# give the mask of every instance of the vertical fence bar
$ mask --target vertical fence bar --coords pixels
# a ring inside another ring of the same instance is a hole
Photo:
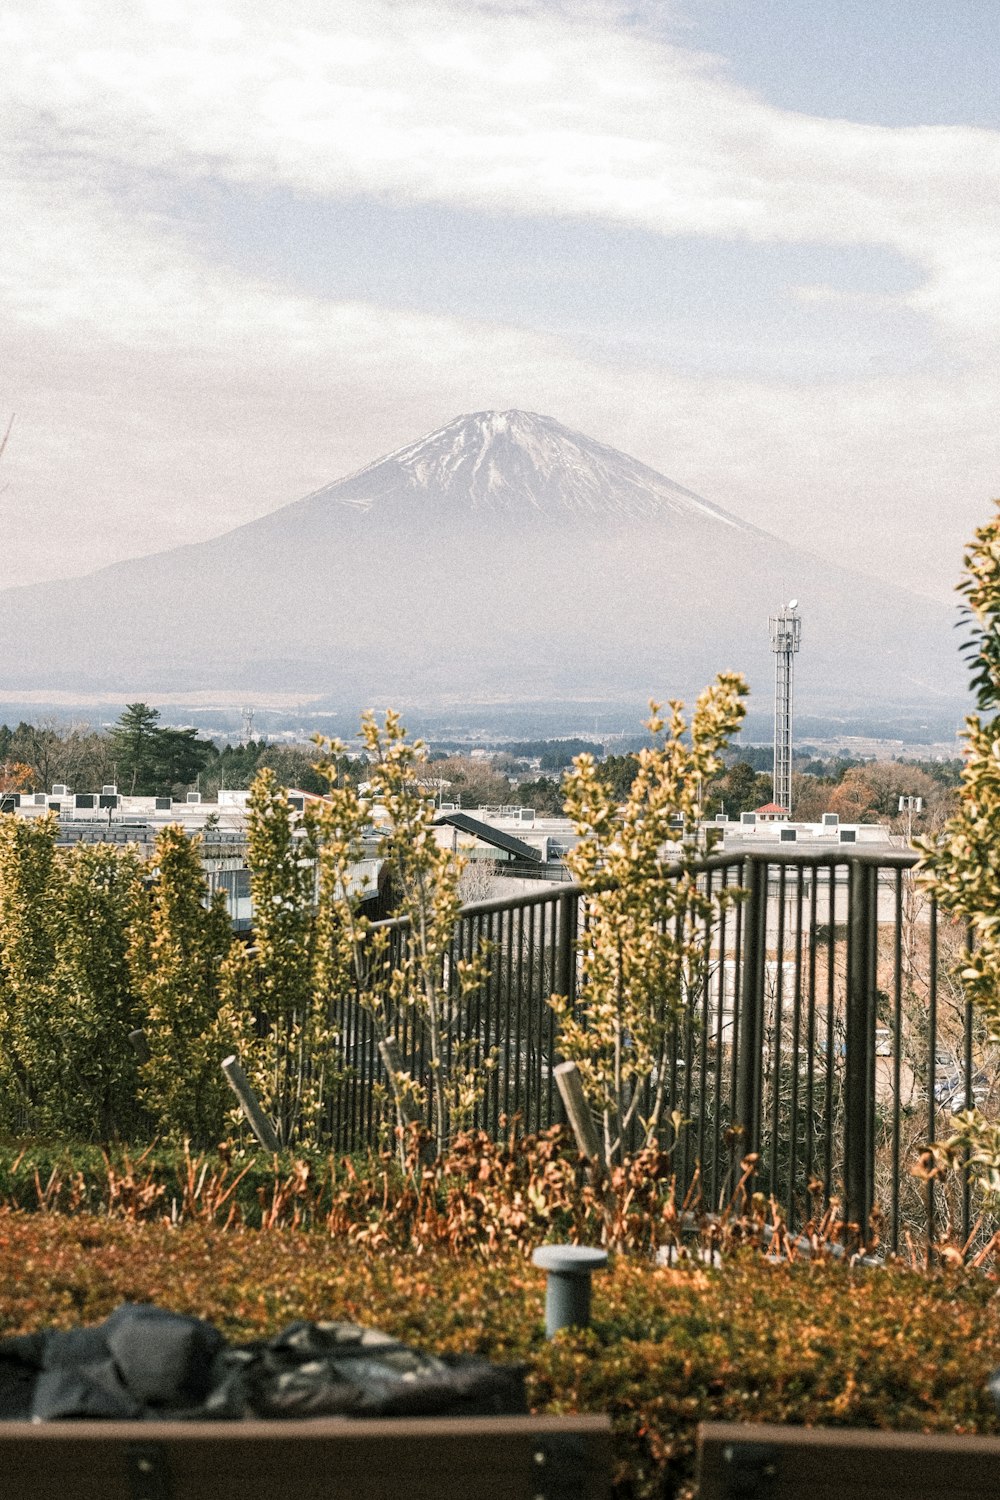
[[[739,1097],[740,1060],[743,1043],[741,1020],[743,1008],[742,968],[744,959],[745,902],[741,901],[736,906],[735,934],[733,964],[732,1030],[731,1045],[731,1073],[729,1085],[730,1121],[734,1141],[737,1127],[740,1123]],[[742,858],[738,867],[738,878],[741,888],[749,894],[747,879],[748,863]],[[732,1191],[738,1179],[733,1175],[733,1168],[739,1166],[740,1154],[738,1149],[731,1153],[732,1159],[729,1164]]]
[[[504,971],[506,961],[503,938],[503,913],[492,912],[490,936],[491,941],[490,976],[490,1004],[486,1018],[484,1035],[486,1043],[498,1046],[498,1039],[504,1023],[505,1011],[502,1003]],[[497,1077],[494,1087],[494,1095],[499,1108],[500,1081]],[[517,1062],[515,1054],[515,1067]]]
[[[818,894],[820,870],[817,866],[811,871],[808,941],[808,985],[806,1050],[807,1054],[805,1159],[804,1165],[807,1192],[814,1178],[815,1127],[816,1015],[817,996],[816,991],[818,929]]]
[[[543,996],[560,995],[556,982],[556,932],[559,916],[559,900],[546,901],[541,912],[541,931],[538,935],[538,988]],[[549,1025],[552,1030],[552,1051],[553,1065],[557,1056],[561,1062],[563,1057],[559,1053],[559,1039],[556,1033],[556,1013],[549,1006]],[[562,1105],[562,1098],[557,1091],[553,1107],[556,1121],[567,1124],[567,1113]],[[571,963],[570,984],[573,984],[573,963]],[[574,915],[571,919],[576,925],[576,907],[574,907]],[[576,929],[572,939],[576,945]]]
[[[500,912],[502,976],[504,975],[504,1068],[504,1116],[518,1115],[520,1108],[520,1014],[513,1008],[514,982],[514,912]]]
[[[571,1010],[576,1004],[576,946],[579,909],[578,897],[574,891],[560,891],[555,910],[554,993],[565,997]],[[555,1016],[545,997],[540,1007],[539,1026],[539,1053],[547,1052],[547,1075],[544,1092],[545,1124],[566,1120],[561,1099],[557,1099],[554,1081],[557,1042]],[[542,1104],[542,1075],[539,1071],[540,1112]]]
[[[559,1040],[556,1036],[556,1016],[549,1002],[552,991],[546,985],[546,951],[541,940],[538,950],[538,1002],[546,1008],[546,1022],[549,1029],[549,1125],[565,1125],[567,1118],[561,1092],[556,1087],[556,1064],[559,1060],[558,1055]],[[573,982],[573,975],[576,970],[576,927],[579,908],[574,899],[573,908],[571,942],[573,946],[573,958],[570,981],[576,993],[576,986]],[[544,908],[539,915],[544,915]]]
[[[330,1123],[331,1137],[335,1150],[343,1150],[342,1135],[342,1121],[344,1097],[344,1078],[346,1067],[344,1039],[344,1019],[346,1007],[356,1003],[354,993],[346,994],[342,993],[334,997],[330,1010],[330,1018],[333,1026],[335,1038],[335,1055],[339,1076],[333,1098]]]
[[[359,1002],[355,1002],[361,1018],[364,1055],[366,1106],[363,1137],[364,1150],[377,1149],[382,1114],[376,1089],[380,1077],[381,1061],[377,1050],[378,1042],[374,1020],[370,1012],[362,1008]]]
[[[975,1104],[975,1094],[973,1064],[973,1036],[974,1014],[971,1000],[967,996],[964,1009],[963,1058],[965,1082],[964,1108],[971,1111]],[[969,1169],[970,1148],[967,1144],[964,1153],[962,1171],[962,1233],[963,1243],[967,1243],[971,1230],[971,1185]],[[974,934],[970,923],[965,931],[965,951],[967,956],[972,954]]]
[[[796,870],[795,915],[795,946],[791,1054],[789,1161],[786,1203],[786,1217],[788,1224],[793,1222],[795,1188],[798,1165],[799,1093],[802,998],[802,959],[804,892],[804,869],[799,865]]]
[[[710,1170],[705,1174],[705,1190],[709,1208],[718,1207],[721,1132],[724,1109],[722,1087],[723,1073],[724,1025],[727,965],[727,906],[722,904],[716,938],[717,948],[716,972],[718,977],[715,1023],[712,1128],[712,1144]],[[729,887],[731,870],[728,865],[723,873],[722,885],[724,889]],[[708,1042],[708,1033],[706,1028],[706,1051]]]
[[[476,993],[477,1045],[485,1059],[489,1052],[492,985],[494,964],[492,936],[492,913],[477,914],[475,925],[475,954],[480,958],[485,957],[485,973]],[[484,1086],[484,1092],[480,1107],[480,1117],[484,1122],[490,1111],[490,1094],[498,1089],[500,1081],[488,1073]]]
[[[900,1167],[902,1107],[901,1095],[902,1071],[903,1012],[902,1007],[903,971],[902,938],[904,879],[904,870],[898,867],[895,874],[893,962],[894,966],[892,1028],[892,1110],[890,1246],[894,1252],[898,1250],[900,1223]]]
[[[927,1091],[927,1140],[929,1145],[935,1140],[938,1078],[937,1060],[938,940],[938,911],[936,898],[932,897],[930,904],[928,1026],[928,1067],[929,1075]],[[929,1175],[926,1184],[926,1256],[929,1267],[936,1228],[936,1201],[934,1177]]]
[[[572,893],[563,891],[557,896],[556,921],[556,950],[555,993],[565,996],[571,1006],[575,998],[575,986],[573,982],[574,959],[573,950],[573,933],[571,927],[571,919],[574,898]]]
[[[741,1155],[758,1153],[760,1148],[761,1058],[763,1039],[768,883],[769,867],[765,858],[749,856],[746,865],[748,895],[745,908],[743,927],[743,963],[740,1005],[742,1016],[735,1105],[736,1122],[742,1129]]]
[[[547,1036],[549,1032],[549,1007],[541,996],[540,989],[535,982],[534,960],[535,940],[535,906],[528,911],[528,935],[525,952],[528,998],[528,1014],[535,1018],[535,1130],[542,1130],[549,1122],[549,1086],[552,1079],[552,1062],[547,1045]]]
[[[702,1190],[705,1186],[705,1155],[707,1116],[707,1093],[709,1058],[710,1020],[710,980],[713,925],[709,914],[706,918],[703,953],[703,970],[701,986],[701,1011],[698,1041],[699,1068],[697,1161],[702,1173]],[[713,872],[710,868],[706,873],[706,894],[710,899],[713,893]]]
[[[836,952],[837,864],[829,869],[827,940],[827,981],[825,1026],[827,1071],[824,1118],[824,1195],[828,1201],[833,1194],[834,1105],[839,1073],[835,1018],[836,980]]]
[[[850,866],[848,908],[848,981],[846,1003],[846,1030],[844,1148],[845,1206],[847,1223],[857,1225],[861,1243],[866,1241],[872,1206],[874,1162],[874,1100],[871,1085],[871,1055],[874,1031],[874,946],[876,933],[877,867],[859,862]]]

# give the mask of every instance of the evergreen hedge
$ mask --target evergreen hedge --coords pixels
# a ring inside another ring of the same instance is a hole
[[[296,1317],[358,1320],[431,1350],[472,1352],[527,1364],[530,1401],[537,1411],[607,1411],[614,1420],[618,1498],[690,1493],[696,1423],[703,1419],[751,1420],[952,1432],[997,1432],[1000,1427],[985,1389],[986,1377],[1000,1360],[1000,1307],[993,1279],[957,1268],[928,1275],[899,1266],[867,1271],[841,1263],[768,1264],[749,1250],[718,1267],[656,1268],[645,1258],[621,1257],[595,1280],[593,1327],[546,1344],[543,1333],[544,1278],[523,1252],[459,1256],[427,1253],[382,1255],[315,1231],[229,1229],[199,1223],[130,1222],[83,1214],[0,1211],[0,1329],[11,1334],[54,1324],[65,1327],[101,1320],[123,1299],[149,1302],[210,1318],[233,1340],[273,1332]]]

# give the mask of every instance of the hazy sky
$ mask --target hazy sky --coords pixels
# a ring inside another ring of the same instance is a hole
[[[1,585],[61,575],[216,533],[291,500],[469,410],[526,406],[622,448],[720,505],[853,564],[946,596],[957,574],[963,541],[1000,491],[1000,7],[995,0],[564,0],[287,0],[279,7],[234,0],[11,0],[6,9],[0,106],[3,233],[0,237],[0,420],[17,415],[0,473]]]

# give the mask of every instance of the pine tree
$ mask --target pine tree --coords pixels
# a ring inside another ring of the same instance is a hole
[[[155,791],[158,755],[159,711],[142,702],[129,703],[110,732],[117,764],[117,773],[121,786],[130,795],[151,793]]]

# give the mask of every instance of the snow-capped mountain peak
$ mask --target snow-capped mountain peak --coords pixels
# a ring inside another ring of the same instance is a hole
[[[308,501],[326,500],[367,509],[388,499],[406,496],[423,509],[474,512],[514,518],[520,516],[640,519],[667,519],[672,513],[697,517],[740,531],[752,531],[746,524],[624,453],[569,429],[550,417],[519,410],[477,412],[460,416],[443,427],[307,497]]]

